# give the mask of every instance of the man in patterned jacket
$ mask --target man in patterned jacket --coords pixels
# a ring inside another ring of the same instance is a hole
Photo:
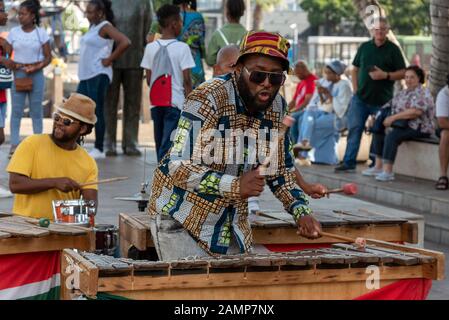
[[[297,223],[300,235],[312,239],[320,237],[321,225],[311,214],[306,195],[295,183],[294,167],[290,150],[290,142],[285,133],[278,138],[283,119],[287,112],[287,104],[278,92],[285,80],[285,72],[290,69],[287,57],[289,45],[287,40],[275,33],[259,31],[248,33],[243,40],[234,73],[223,79],[214,79],[198,87],[186,99],[171,150],[162,160],[154,173],[153,183],[148,212],[152,215],[151,232],[160,260],[171,260],[191,256],[203,256],[251,252],[252,244],[251,228],[248,218],[247,197],[260,196],[266,183],[276,197],[281,201],[286,211],[292,215]],[[267,156],[270,160],[269,168],[259,166]]]

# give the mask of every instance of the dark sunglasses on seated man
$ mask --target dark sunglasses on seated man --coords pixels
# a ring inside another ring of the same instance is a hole
[[[266,79],[268,77],[270,84],[274,86],[279,86],[284,84],[286,77],[284,73],[275,72],[257,71],[259,70],[250,71],[245,67],[242,68],[248,73],[250,81],[256,84],[262,84]]]
[[[63,124],[63,125],[68,127],[69,126],[76,122],[80,122],[78,120],[74,120],[70,118],[64,117],[60,114],[56,112],[54,112],[53,115],[53,120],[56,122],[60,122],[60,120]]]

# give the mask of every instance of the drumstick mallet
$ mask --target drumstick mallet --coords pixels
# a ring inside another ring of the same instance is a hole
[[[357,194],[358,190],[358,188],[356,184],[354,183],[348,183],[344,185],[342,186],[344,187],[330,190],[325,194],[328,195],[332,193],[343,193],[346,195],[353,195]]]
[[[81,188],[87,186],[103,184],[108,183],[125,180],[130,179],[127,177],[114,177],[116,178],[112,178],[104,179],[96,181],[84,183],[79,185]]]
[[[363,249],[365,248],[367,243],[367,239],[363,238],[364,237],[359,237],[355,239],[348,237],[340,235],[322,231],[320,231],[320,235],[323,236],[340,240],[351,243],[354,243],[358,248]]]

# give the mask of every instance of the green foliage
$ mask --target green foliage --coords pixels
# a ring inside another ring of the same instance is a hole
[[[298,0],[301,6],[308,14],[308,20],[312,27],[316,27],[323,26],[326,35],[339,35],[341,32],[341,23],[345,22],[348,24],[352,24],[354,33],[361,30],[366,30],[353,3],[358,0]],[[430,14],[429,12],[430,0],[379,0],[379,2],[386,12],[393,30],[396,34],[407,35],[428,35],[430,32]]]
[[[430,0],[381,0],[380,3],[385,10],[391,25],[394,32],[401,35],[430,35]]]
[[[283,2],[283,0],[255,0],[255,2],[261,6],[263,10],[266,10]]]

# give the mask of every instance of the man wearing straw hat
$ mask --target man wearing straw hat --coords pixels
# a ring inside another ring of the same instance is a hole
[[[200,86],[189,95],[185,102],[171,150],[161,161],[154,173],[152,192],[149,204],[149,212],[152,216],[150,227],[156,250],[161,260],[171,260],[191,256],[202,256],[250,252],[252,248],[252,237],[248,214],[247,197],[258,196],[263,192],[265,183],[282,203],[286,211],[292,215],[298,226],[298,233],[305,237],[314,239],[320,237],[321,225],[311,214],[306,195],[295,183],[295,170],[290,152],[290,141],[280,130],[288,105],[278,92],[285,80],[285,72],[289,70],[288,52],[289,42],[277,33],[258,31],[248,33],[243,40],[234,72],[223,79],[215,79]],[[263,165],[268,156],[270,160],[269,170]]]
[[[89,156],[85,149],[78,145],[77,141],[90,133],[97,120],[95,114],[95,102],[84,95],[73,93],[53,114],[53,130],[51,134],[38,134],[30,136],[21,142],[9,163],[7,170],[10,175],[9,185],[11,192],[15,194],[13,212],[20,215],[36,218],[47,218],[53,221],[52,200],[70,200],[79,199],[81,195],[86,200],[97,200],[97,185],[92,185],[81,189],[80,184],[97,181],[98,175],[98,170],[95,160]]]

